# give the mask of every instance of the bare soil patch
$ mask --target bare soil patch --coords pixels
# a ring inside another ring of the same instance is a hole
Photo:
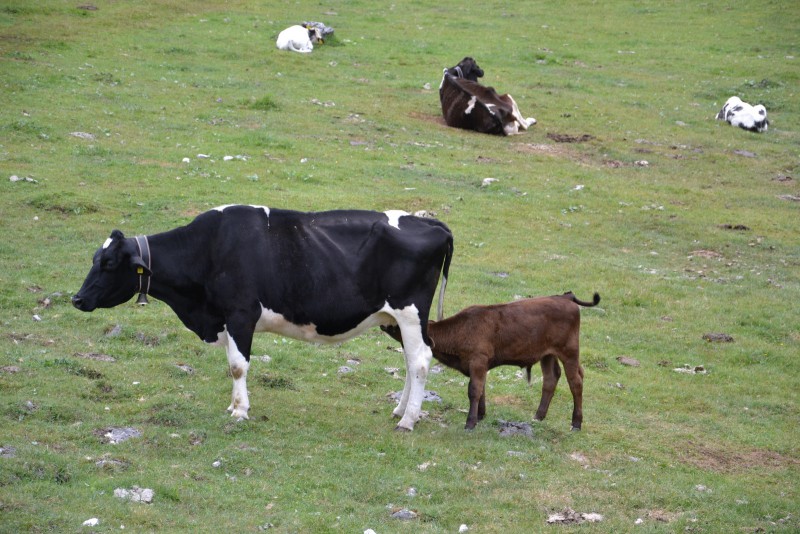
[[[580,143],[587,142],[594,139],[594,136],[587,134],[576,135],[553,133],[546,133],[546,137],[558,143]]]
[[[409,113],[410,117],[427,122],[432,123],[438,124],[446,127],[447,125],[442,115],[434,115],[426,113],[416,112],[418,111],[413,111]]]
[[[678,451],[678,455],[683,462],[705,470],[721,473],[737,473],[755,469],[770,469],[777,470],[800,465],[800,460],[772,451],[762,449],[738,450],[732,447],[726,448],[718,447],[707,444],[689,441],[682,450]]]

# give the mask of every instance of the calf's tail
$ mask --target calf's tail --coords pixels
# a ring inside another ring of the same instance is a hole
[[[579,300],[571,291],[564,293],[563,296],[569,299],[573,302],[581,306],[588,307],[592,307],[597,305],[601,301],[600,295],[596,292],[594,293],[592,302],[588,302]]]

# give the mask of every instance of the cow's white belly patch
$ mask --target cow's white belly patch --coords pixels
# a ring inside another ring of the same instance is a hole
[[[299,325],[286,320],[284,316],[262,306],[262,313],[255,327],[255,332],[271,332],[307,342],[318,343],[340,343],[356,337],[367,330],[380,325],[392,324],[396,321],[386,312],[388,305],[381,310],[368,316],[354,328],[346,332],[330,336],[318,334],[315,324]]]

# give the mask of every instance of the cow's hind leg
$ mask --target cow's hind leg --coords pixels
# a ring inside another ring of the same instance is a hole
[[[542,392],[540,403],[535,415],[535,420],[540,421],[544,420],[546,416],[558,382],[560,377],[561,371],[557,358],[552,355],[547,355],[541,359],[540,363],[543,377]]]
[[[233,380],[232,395],[232,400],[228,410],[236,420],[248,419],[248,412],[250,407],[246,381],[250,363],[250,355],[253,333],[255,325],[248,322],[230,321],[226,327],[227,335],[227,342],[226,346],[229,368]]]
[[[401,332],[406,363],[406,380],[401,400],[393,412],[394,416],[402,418],[397,426],[398,430],[413,430],[414,425],[420,416],[425,384],[432,355],[431,349],[423,340],[421,325],[419,317],[416,313],[402,313],[396,318]]]

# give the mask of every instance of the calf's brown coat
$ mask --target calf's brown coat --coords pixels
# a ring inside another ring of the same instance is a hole
[[[582,423],[583,370],[579,360],[580,306],[596,306],[601,298],[596,292],[591,303],[578,300],[571,291],[561,295],[525,299],[509,303],[484,306],[471,306],[448,318],[428,324],[428,335],[431,339],[433,356],[441,363],[459,371],[470,378],[468,392],[470,407],[465,427],[472,430],[485,415],[485,386],[487,371],[501,365],[516,365],[526,368],[529,383],[531,367],[540,361],[543,375],[542,397],[534,419],[544,420],[561,374],[559,360],[563,366],[573,398],[572,429],[580,430]],[[401,341],[399,327],[385,325],[382,329],[395,339]]]

